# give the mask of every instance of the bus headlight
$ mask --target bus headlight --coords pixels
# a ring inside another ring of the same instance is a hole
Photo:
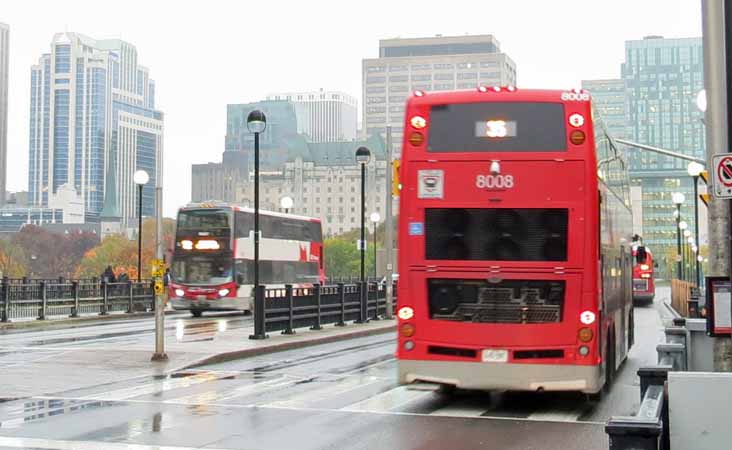
[[[640,269],[646,271],[644,270],[648,270],[650,269],[649,265],[645,264],[641,264],[640,267]]]
[[[178,297],[184,297],[185,293],[183,289],[175,289],[175,295]]]
[[[220,297],[224,297],[228,295],[230,292],[230,290],[225,288],[224,289],[220,289],[218,292],[218,294]]]
[[[641,278],[645,279],[649,279],[651,276],[651,274],[647,274],[648,273],[644,274],[641,274]]]

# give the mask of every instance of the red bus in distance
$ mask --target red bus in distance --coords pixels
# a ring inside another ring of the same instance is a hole
[[[636,242],[633,248],[634,265],[633,270],[633,299],[636,304],[648,304],[653,302],[655,295],[654,271],[655,265],[652,254],[649,248],[642,244],[642,242]]]
[[[545,391],[578,391],[599,396],[610,382],[633,344],[632,273],[632,218],[626,160],[607,133],[598,114],[592,112],[590,96],[586,91],[529,90],[481,87],[476,90],[428,93],[416,92],[407,101],[402,154],[399,238],[400,246],[398,300],[398,375],[400,383],[427,382],[467,389]]]

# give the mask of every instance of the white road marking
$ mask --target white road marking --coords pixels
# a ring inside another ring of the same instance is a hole
[[[425,413],[402,412],[383,409],[379,410],[371,409],[350,409],[353,405],[343,409],[338,409],[307,407],[266,405],[260,405],[252,404],[246,405],[211,403],[198,405],[211,407],[237,409],[263,409],[286,410],[304,412],[314,412],[331,413],[335,412],[388,415],[423,417],[440,417]],[[512,421],[534,422],[567,423],[566,421],[548,420],[543,420],[528,418],[524,418],[493,416],[486,416],[483,415],[475,417],[468,417],[472,419]],[[137,399],[128,399],[122,401],[123,403],[151,405],[152,404],[165,404],[183,406],[193,406],[189,403],[183,403],[172,400],[166,401],[143,400]],[[56,400],[79,401],[79,398],[67,397],[58,397],[40,396],[32,399],[45,400]],[[605,426],[606,422],[586,421],[581,421],[577,420],[570,423],[589,425]],[[408,402],[394,405],[398,407]],[[421,392],[421,394],[430,394],[427,392]]]
[[[576,422],[582,413],[584,411],[577,410],[572,411],[558,412],[537,412],[532,414],[527,417],[531,420],[543,421],[552,422]]]
[[[453,406],[443,407],[428,414],[434,416],[457,417],[478,417],[485,413],[489,408],[482,406],[457,405]]]
[[[197,450],[192,447],[186,447],[151,445],[131,444],[108,442],[84,441],[56,440],[32,438],[10,437],[4,437],[0,436],[0,446],[7,447],[24,449],[29,448],[33,448],[53,450]],[[222,449],[212,449],[210,450],[224,450]]]
[[[416,400],[432,396],[434,392],[417,391],[411,390],[404,386],[400,386],[375,396],[340,409],[349,412],[359,411],[384,412],[393,411],[406,404]]]
[[[388,379],[377,377],[368,377],[366,380],[357,378],[348,378],[334,386],[330,383],[324,383],[324,386],[317,389],[311,389],[306,392],[290,396],[287,400],[281,400],[260,404],[260,406],[277,406],[306,407],[314,401],[319,401],[328,398],[333,398],[369,386],[389,381]]]

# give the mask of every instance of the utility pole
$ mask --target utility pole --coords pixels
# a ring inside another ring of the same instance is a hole
[[[728,129],[730,122],[729,100],[729,89],[732,85],[729,78],[732,72],[732,0],[702,0],[702,14],[705,88],[708,101],[705,117],[707,152],[707,167],[712,170],[712,156],[729,152]],[[731,267],[730,262],[730,210],[728,202],[712,197],[708,204],[709,250],[709,276],[729,276]],[[732,372],[732,339],[728,336],[714,338],[714,370],[722,372]]]
[[[165,352],[164,331],[164,311],[165,307],[164,302],[164,294],[156,290],[155,295],[155,352],[152,358],[153,361],[166,361],[168,358]],[[155,228],[156,234],[156,259],[161,262],[163,258],[162,223],[163,210],[162,207],[163,198],[162,191],[162,183],[159,176],[155,180],[157,185],[155,189],[156,205],[156,224]]]
[[[392,190],[392,163],[392,131],[391,126],[386,126],[386,160],[387,164],[386,171],[386,184],[385,188],[386,194],[385,217],[385,247],[386,273],[385,278],[386,300],[386,306],[385,319],[392,319],[393,301],[393,225],[393,218],[392,205],[393,201]]]

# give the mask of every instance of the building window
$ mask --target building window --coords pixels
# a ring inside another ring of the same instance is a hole
[[[432,66],[431,64],[415,64],[410,66],[412,71],[431,70]]]
[[[367,97],[367,104],[378,104],[385,103],[386,101],[386,97],[381,96],[379,97]]]
[[[389,79],[390,82],[407,82],[408,80],[408,76],[406,75],[397,75],[393,76],[390,76]]]
[[[430,81],[431,79],[431,74],[415,74],[411,76],[412,81]]]
[[[367,87],[366,89],[366,93],[369,94],[377,94],[384,93],[386,90],[385,86],[373,86],[371,87]]]
[[[389,71],[392,72],[404,71],[408,70],[408,66],[404,65],[390,65],[389,67]]]
[[[434,79],[437,80],[454,80],[454,75],[451,73],[438,73],[434,75]]]
[[[372,67],[367,67],[367,73],[377,73],[384,72],[386,71],[386,67],[384,66],[370,66]]]
[[[456,78],[460,80],[477,79],[477,74],[473,72],[471,73],[459,73]]]
[[[367,79],[366,83],[369,84],[380,84],[385,82],[386,80],[387,79],[383,76],[369,76],[371,77],[367,77]]]

